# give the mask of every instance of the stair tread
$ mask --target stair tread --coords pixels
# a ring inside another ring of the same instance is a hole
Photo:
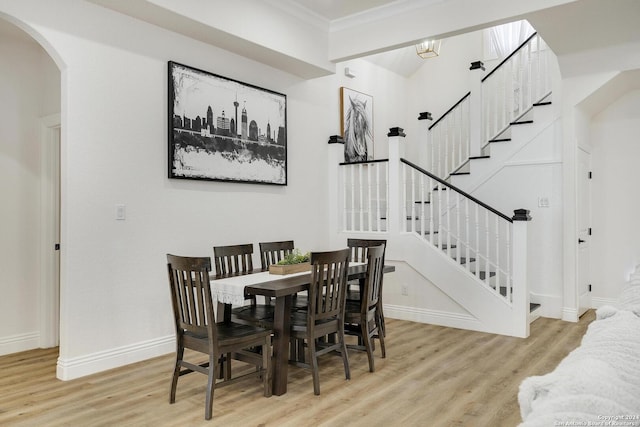
[[[479,277],[481,280],[485,280],[486,276],[486,271],[479,271]],[[494,272],[489,272],[489,277],[493,277],[497,274]],[[506,288],[504,294],[502,294],[502,288],[503,288],[502,286],[500,292],[504,297],[506,294]],[[473,271],[472,272],[475,276],[475,272]]]
[[[488,155],[482,155],[480,156],[473,156],[469,157],[470,160],[479,159],[487,159],[491,157]]]
[[[533,104],[534,108],[536,106],[541,106],[550,105],[553,103],[550,101],[544,101],[546,102],[541,102],[535,103]]]
[[[452,249],[456,249],[457,247],[457,245],[455,244],[450,245],[452,246],[447,246],[447,244],[443,244],[439,246],[437,242],[432,243],[437,246],[441,249],[443,250]]]
[[[510,125],[515,125],[528,124],[532,124],[533,122],[533,120],[524,120],[522,121],[518,121],[510,122]]]
[[[386,220],[389,219],[385,216],[379,218],[382,220]],[[411,216],[407,216],[406,219],[407,220],[412,220],[412,218]],[[418,220],[421,218],[417,216],[413,218],[413,220]]]
[[[492,139],[487,142],[493,143],[491,142],[507,142],[511,141],[511,138],[495,138],[497,139]]]
[[[467,262],[467,258],[465,257],[460,257],[459,259],[459,263],[462,265],[466,264]],[[476,261],[476,259],[472,257],[470,257],[468,261],[469,262],[471,263]]]
[[[451,173],[450,175],[470,175],[470,172],[453,172],[455,173]]]

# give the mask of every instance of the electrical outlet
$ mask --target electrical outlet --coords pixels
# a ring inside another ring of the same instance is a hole
[[[401,294],[404,296],[408,296],[408,286],[405,284],[404,283],[401,287]]]
[[[115,204],[116,210],[115,220],[125,220],[126,218],[126,206],[122,204],[117,204],[116,206]]]

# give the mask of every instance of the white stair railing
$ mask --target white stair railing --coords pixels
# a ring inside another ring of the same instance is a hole
[[[354,232],[381,232],[386,231],[386,221],[389,215],[387,202],[388,186],[388,159],[351,163],[341,163],[340,168],[342,203],[342,230]]]
[[[467,162],[470,154],[470,133],[469,129],[470,119],[470,97],[471,93],[469,92],[455,104],[439,119],[429,127],[429,154],[431,161],[431,169],[438,177],[445,178],[458,169]]]
[[[495,68],[480,80],[474,80],[473,86],[480,89],[469,92],[457,102],[435,122],[429,128],[427,139],[427,153],[429,157],[430,172],[445,180],[453,173],[459,171],[469,160],[469,156],[482,154],[482,149],[493,139],[497,137],[535,105],[549,96],[551,92],[550,51],[544,41],[538,34],[534,33]],[[473,64],[471,70],[482,68]]]
[[[526,210],[517,210],[513,218],[508,217],[403,158],[404,134],[401,128],[392,128],[389,133],[389,159],[355,163],[333,162],[329,176],[339,194],[330,205],[335,208],[336,228],[341,233],[385,234],[387,241],[408,243],[417,241],[410,236],[423,240],[425,250],[430,245],[442,253],[442,262],[462,273],[467,272],[466,280],[484,287],[498,307],[508,307],[508,313],[498,310],[506,316],[499,321],[500,325],[509,324],[509,335],[526,337],[529,333],[529,300],[527,284],[527,223],[530,219]],[[330,151],[330,159],[338,159],[342,154],[339,144],[334,144]],[[491,330],[506,330],[497,326]],[[402,253],[402,249],[396,248],[397,254]]]
[[[401,159],[404,203],[406,220],[404,231],[414,233],[430,244],[438,248],[468,271],[473,274],[497,295],[512,303],[513,279],[512,274],[511,243],[513,220],[503,214],[405,159]]]
[[[534,33],[495,68],[482,79],[482,102],[483,124],[482,139],[485,143],[504,132],[511,124],[531,109],[533,105],[543,100],[551,93],[550,52],[545,42],[538,34]]]

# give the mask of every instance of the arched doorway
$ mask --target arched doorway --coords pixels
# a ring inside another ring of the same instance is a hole
[[[59,199],[61,79],[60,68],[41,44],[24,30],[0,15],[0,55],[9,59],[0,63],[0,170],[0,182],[4,183],[0,191],[3,202],[0,211],[0,221],[5,225],[0,245],[0,270],[4,276],[0,284],[3,295],[0,312],[0,355],[40,347],[58,346],[59,326],[59,270],[54,246],[44,243],[59,231],[59,209],[49,205]]]

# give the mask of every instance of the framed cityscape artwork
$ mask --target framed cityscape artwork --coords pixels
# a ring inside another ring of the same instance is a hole
[[[168,105],[169,115],[168,162],[169,178],[225,181],[280,185],[287,185],[287,154],[286,95],[169,61],[168,65],[169,95]]]
[[[373,152],[373,97],[365,94],[345,87],[340,87],[341,133],[345,142],[345,162],[349,163],[370,160],[374,159]]]

